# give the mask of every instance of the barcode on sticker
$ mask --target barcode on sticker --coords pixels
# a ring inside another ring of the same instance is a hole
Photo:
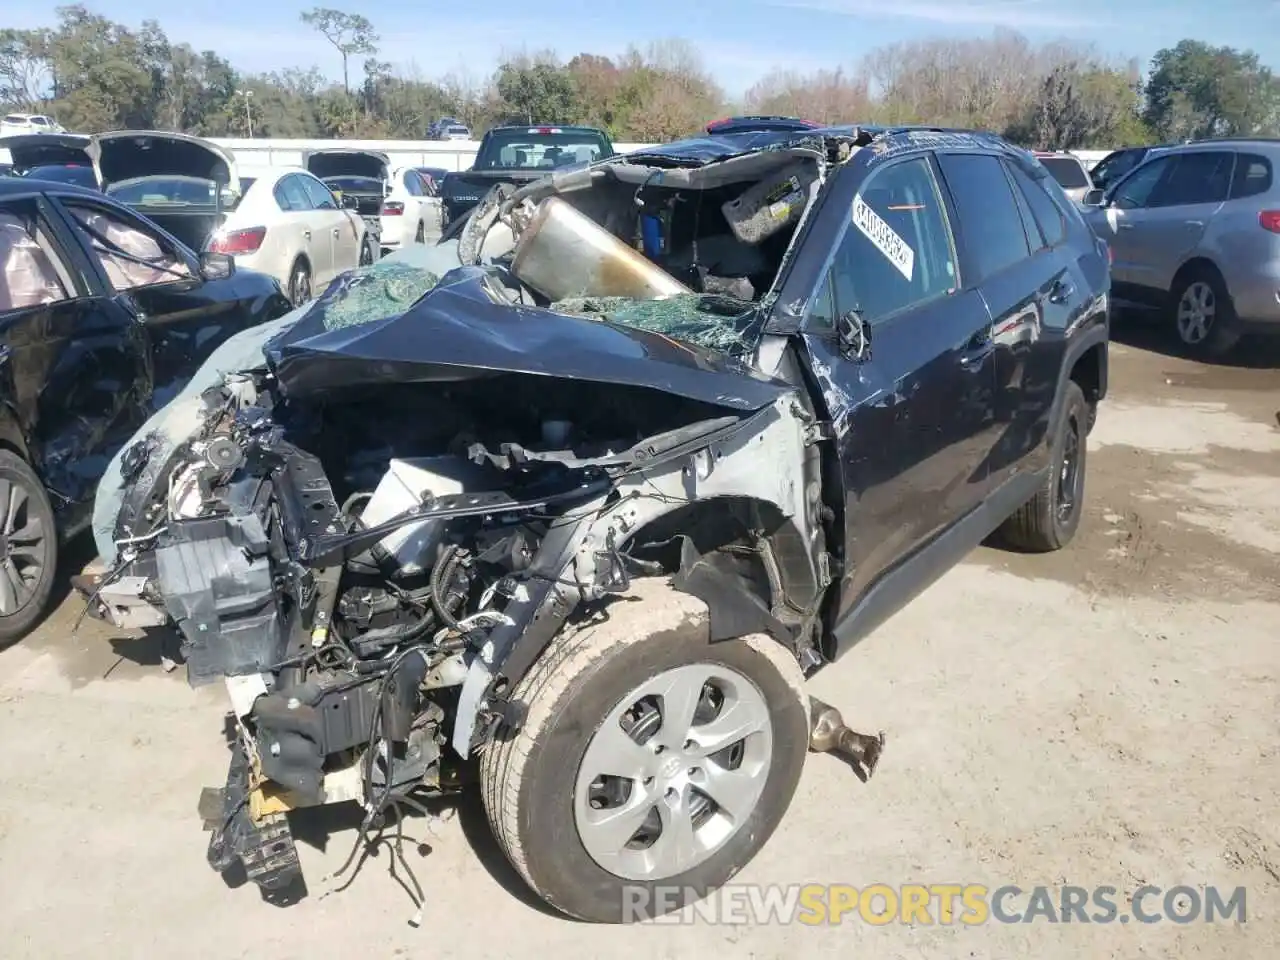
[[[854,224],[909,282],[912,278],[914,261],[914,252],[904,239],[883,219],[863,201],[859,194],[854,200],[852,214]]]

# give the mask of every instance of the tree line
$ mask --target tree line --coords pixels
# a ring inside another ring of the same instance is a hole
[[[430,78],[380,60],[380,37],[366,16],[319,7],[302,14],[300,27],[314,29],[330,43],[343,80],[335,83],[318,67],[255,74],[238,72],[227,54],[172,42],[154,19],[129,28],[80,5],[56,7],[57,26],[34,30],[0,29],[0,103],[4,109],[51,114],[70,130],[159,129],[220,136],[423,139],[429,123],[442,116],[458,118],[478,136],[489,126],[507,122],[584,123],[605,128],[619,142],[656,142],[690,134],[715,117],[740,112],[791,115],[829,123],[920,123],[991,130],[1032,148],[1079,149],[1217,136],[1280,134],[1280,82],[1254,52],[1189,40],[1157,52],[1144,75],[1141,63],[1105,55],[1090,45],[1064,41],[1038,45],[1009,29],[972,39],[935,38],[877,48],[847,68],[803,73],[779,70],[762,78],[741,96],[730,96],[714,81],[693,43],[676,38],[611,56],[583,52],[566,61],[551,52],[522,52],[505,55],[492,75],[482,81],[456,76]]]

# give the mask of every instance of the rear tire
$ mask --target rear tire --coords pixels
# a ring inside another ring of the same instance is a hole
[[[420,221],[417,226],[414,242],[420,244],[425,244],[425,224]]]
[[[57,573],[59,546],[55,519],[45,488],[31,468],[19,455],[7,450],[0,450],[0,650],[23,638],[45,614]]]
[[[313,295],[311,273],[308,264],[300,258],[294,262],[291,269],[288,290],[289,299],[295,308],[303,305],[311,300]]]
[[[1040,490],[1001,525],[998,536],[1008,545],[1029,552],[1053,552],[1068,545],[1077,532],[1083,508],[1087,455],[1087,436],[1093,414],[1080,386],[1073,381],[1067,384],[1064,400],[1055,429],[1049,474]]]
[[[1174,329],[1182,350],[1189,358],[1205,360],[1221,358],[1232,350],[1240,339],[1234,307],[1224,280],[1216,270],[1206,267],[1200,267],[1188,271],[1177,281],[1171,294]]]
[[[796,791],[809,743],[808,699],[795,655],[764,634],[711,644],[706,605],[655,577],[635,581],[633,592],[610,606],[606,620],[557,636],[513,693],[529,710],[520,732],[491,744],[480,760],[483,800],[495,838],[516,870],[541,898],[564,914],[594,922],[631,922],[676,910],[724,884],[754,857],[777,828]],[[680,702],[688,703],[692,726],[678,719]],[[651,843],[637,852],[638,837]]]
[[[362,267],[370,265],[378,258],[378,252],[372,240],[366,235],[362,245],[358,265]]]

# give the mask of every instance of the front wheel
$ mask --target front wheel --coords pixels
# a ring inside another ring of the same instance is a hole
[[[764,634],[711,644],[707,606],[656,578],[636,581],[634,591],[610,606],[607,620],[573,632],[562,631],[513,693],[529,710],[520,732],[494,744],[482,755],[481,776],[484,803],[494,834],[513,866],[544,900],[565,914],[595,922],[632,922],[676,910],[720,887],[752,859],[775,831],[793,797],[809,744],[808,698],[795,656]]]

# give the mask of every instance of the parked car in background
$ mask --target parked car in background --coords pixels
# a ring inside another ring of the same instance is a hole
[[[0,516],[4,549],[0,561],[0,647],[23,636],[43,614],[54,581],[60,544],[88,524],[95,486],[110,458],[159,406],[176,394],[213,350],[236,332],[285,314],[291,307],[274,279],[237,267],[227,256],[196,253],[174,236],[97,191],[26,177],[0,178],[0,355],[6,372],[0,382]]]
[[[472,134],[468,126],[453,118],[442,118],[431,126],[428,135],[429,139],[442,140],[472,140]]]
[[[1162,149],[1105,190],[1095,189],[1085,199],[1090,226],[1111,246],[1113,287],[1117,301],[1166,312],[1184,349],[1195,356],[1214,357],[1227,353],[1246,332],[1280,335],[1280,186],[1274,174],[1280,159],[1280,141],[1241,139],[1198,142]]]
[[[309,301],[339,275],[378,258],[376,241],[363,216],[343,205],[357,203],[353,197],[341,201],[323,182],[302,167],[273,167],[255,169],[253,177],[240,176],[242,194],[224,216],[224,221],[209,240],[209,249],[233,256],[238,264],[277,277],[295,306]]]
[[[1146,160],[1155,152],[1174,146],[1172,144],[1126,147],[1109,153],[1090,169],[1089,173],[1094,188],[1105,190]]]
[[[391,170],[389,157],[382,152],[338,147],[303,151],[302,166],[328,186],[341,201],[349,198],[355,201],[344,206],[359,213],[376,242],[381,229],[380,209],[390,187]]]
[[[414,167],[405,166],[393,170],[388,181],[389,188],[379,210],[380,228],[379,238],[383,252],[398,249],[407,244],[433,242],[440,240],[442,229],[441,201],[434,188]]]
[[[1044,166],[1072,200],[1078,204],[1093,187],[1089,172],[1081,160],[1070,152],[1057,152],[1035,151],[1034,156]]]
[[[132,207],[196,250],[205,250],[243,192],[234,155],[220,146],[198,137],[165,131],[115,131],[92,136],[87,150],[103,190],[117,200]]]
[[[819,128],[823,124],[798,118],[773,115],[745,115],[739,116],[727,117],[713,121],[705,126],[705,132],[710,135],[717,135],[767,131],[801,131]]]
[[[23,113],[9,113],[0,118],[0,136],[5,136],[30,133],[39,134],[45,134],[66,133],[65,128],[55,120],[47,115]]]
[[[444,177],[451,171],[444,168],[431,166],[419,166],[414,168],[423,177],[431,196],[439,196],[439,186]]]
[[[479,144],[473,165],[468,171],[449,173],[440,186],[445,229],[478,203],[482,196],[499,183],[523,184],[543,177],[562,167],[580,163],[587,163],[614,156],[616,151],[604,130],[582,126],[531,125],[494,127],[485,133]]]
[[[74,184],[92,189],[98,189],[97,176],[87,150],[90,137],[63,133],[27,133],[0,138],[0,151],[7,152],[10,158],[10,175]]]

